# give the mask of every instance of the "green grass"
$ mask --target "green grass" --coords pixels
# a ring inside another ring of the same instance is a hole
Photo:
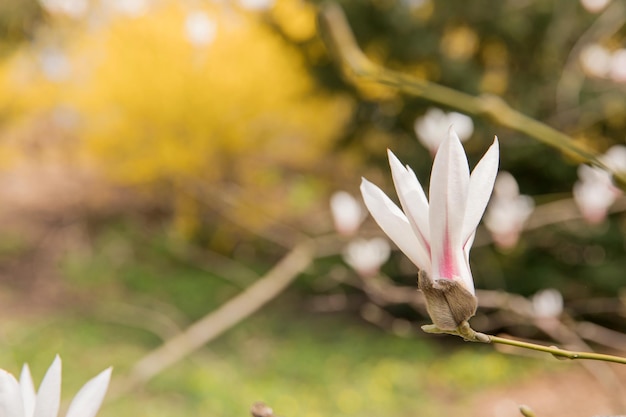
[[[99,417],[210,415],[215,416],[247,416],[249,405],[260,399],[272,405],[279,415],[305,417],[370,415],[375,416],[409,416],[419,409],[421,415],[436,415],[451,399],[456,403],[466,401],[479,390],[525,377],[542,364],[495,353],[490,347],[464,344],[461,348],[443,348],[439,343],[426,338],[400,338],[340,317],[293,316],[272,308],[237,327],[213,344],[194,354],[157,377],[147,385],[103,407]],[[36,381],[40,380],[55,354],[59,353],[64,360],[64,398],[69,399],[86,380],[109,365],[115,366],[113,383],[127,371],[136,360],[155,346],[155,341],[142,331],[97,322],[88,317],[65,314],[8,326],[0,353],[4,367],[17,374],[21,362],[29,361]]]

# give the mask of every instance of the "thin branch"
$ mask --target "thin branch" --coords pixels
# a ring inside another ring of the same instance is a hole
[[[490,335],[474,331],[467,322],[463,322],[454,330],[443,330],[438,328],[434,325],[428,325],[422,326],[422,330],[427,333],[442,334],[449,334],[459,336],[468,341],[486,343],[496,343],[553,354],[557,359],[583,359],[626,364],[626,358],[611,355],[588,352],[580,352],[563,349],[555,346],[547,346],[511,339]]]
[[[125,382],[118,391],[117,395],[126,392],[139,384],[144,383],[156,375],[220,335],[251,315],[281,292],[302,272],[311,264],[315,255],[315,247],[312,241],[307,240],[297,246],[280,261],[264,276],[241,293],[189,327],[183,332],[170,339],[138,361],[132,369]]]
[[[576,142],[569,136],[512,108],[500,97],[489,95],[473,96],[423,79],[417,78],[379,66],[367,58],[358,45],[341,8],[334,3],[326,3],[320,9],[320,25],[330,50],[337,57],[345,71],[354,77],[386,85],[408,94],[447,106],[472,115],[488,117],[500,125],[510,128],[534,138],[561,151],[612,172],[603,162],[599,160],[597,153]],[[626,184],[626,175],[613,172],[613,174],[622,184]]]

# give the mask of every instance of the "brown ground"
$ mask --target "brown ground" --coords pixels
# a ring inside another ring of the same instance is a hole
[[[567,364],[568,370],[542,374],[520,383],[493,389],[483,392],[471,400],[467,405],[450,415],[473,417],[522,417],[518,407],[523,404],[531,408],[537,417],[580,417],[603,416],[626,414],[626,397],[620,389],[606,380],[601,382],[581,366]],[[626,387],[626,365],[613,365],[609,367],[619,379],[620,385]]]

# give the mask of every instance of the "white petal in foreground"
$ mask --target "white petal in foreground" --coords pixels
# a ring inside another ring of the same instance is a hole
[[[499,162],[499,143],[496,136],[493,143],[471,173],[467,204],[462,236],[463,236],[465,246],[467,243],[477,227],[489,201],[497,175]]]
[[[388,149],[388,156],[394,184],[398,196],[403,210],[409,221],[414,232],[427,256],[427,269],[430,269],[430,253],[429,204],[422,187],[413,171],[408,166],[404,167],[397,157]]]
[[[366,206],[377,223],[385,233],[413,263],[421,269],[426,269],[430,263],[427,255],[424,249],[420,246],[420,242],[411,230],[411,226],[407,218],[404,214],[377,186],[363,178],[361,185],[361,190]]]
[[[23,367],[19,384],[10,373],[0,369],[0,417],[58,417],[61,389],[61,359],[57,356],[46,373],[36,396],[28,364]],[[94,417],[101,405],[109,384],[111,373],[110,367],[85,384],[74,398],[68,410],[67,417]]]
[[[61,385],[61,369],[62,365],[59,356],[56,356],[53,362],[46,373],[44,377],[37,393],[34,417],[57,417],[60,405]]]
[[[112,368],[108,368],[89,381],[82,387],[74,398],[68,410],[66,417],[95,417],[101,405],[107,390],[109,384],[112,371]]]
[[[466,156],[460,141],[455,133],[451,130],[447,139],[441,144],[433,163],[429,193],[430,203],[429,211],[431,246],[432,272],[432,279],[459,279],[469,292],[473,292],[473,283],[464,251],[464,239],[463,232],[470,178],[470,172]]]
[[[10,373],[0,369],[0,416],[5,417],[25,417],[24,410],[19,383]]]
[[[33,415],[36,402],[36,393],[34,385],[28,364],[24,364],[20,375],[20,379],[19,383],[20,385],[22,398],[24,406],[24,411],[26,416],[31,416]]]

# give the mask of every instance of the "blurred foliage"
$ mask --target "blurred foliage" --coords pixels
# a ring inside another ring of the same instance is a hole
[[[42,20],[42,10],[36,0],[5,0],[0,5],[0,58],[11,51],[22,42],[32,38],[35,30]]]
[[[122,16],[95,27],[80,24],[18,51],[0,67],[1,91],[0,107],[6,120],[5,143],[18,141],[17,152],[7,144],[4,150],[6,163],[33,156],[30,148],[22,149],[24,142],[46,140],[32,137],[41,134],[23,126],[44,125],[60,134],[67,144],[63,162],[81,166],[88,165],[120,185],[137,187],[154,192],[175,211],[175,224],[182,235],[193,237],[202,211],[194,195],[195,189],[227,190],[253,207],[235,210],[234,216],[246,217],[250,223],[265,226],[268,218],[299,218],[315,202],[327,193],[329,182],[345,176],[345,160],[331,152],[352,107],[351,99],[344,95],[321,90],[308,71],[302,54],[258,15],[236,10],[221,10],[219,5],[191,9],[176,2],[164,2],[149,13],[132,18]],[[276,4],[274,22],[282,31],[298,39],[314,36],[314,9],[285,2]],[[205,45],[191,43],[183,27],[191,11],[205,14],[216,26],[215,38]],[[265,216],[257,217],[258,201]]]

